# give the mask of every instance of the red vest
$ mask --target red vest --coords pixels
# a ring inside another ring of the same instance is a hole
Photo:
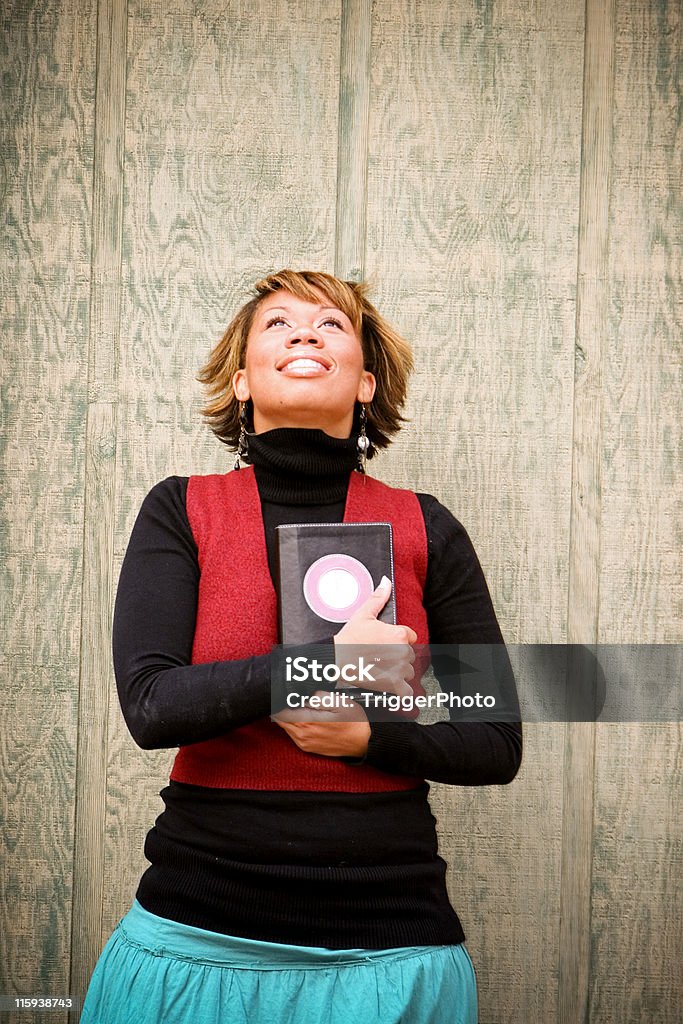
[[[198,549],[200,576],[197,615],[192,656],[193,664],[236,659],[268,653],[277,642],[277,599],[269,571],[260,501],[253,467],[226,474],[190,477],[187,490],[187,515]],[[235,729],[218,738],[180,747],[170,777],[175,781],[210,787],[237,789],[367,792],[415,788],[423,780],[389,773],[366,765],[352,766],[339,759],[302,752],[279,726],[266,717]],[[416,630],[418,644],[428,644],[427,620],[422,598],[427,566],[427,538],[421,508],[414,493],[389,487],[370,477],[351,472],[344,516],[344,522],[389,521],[393,526],[397,621]]]

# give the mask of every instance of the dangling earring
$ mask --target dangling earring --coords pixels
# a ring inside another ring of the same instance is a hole
[[[367,454],[371,443],[366,433],[367,414],[365,405],[361,405],[359,416],[360,429],[357,440],[358,458],[358,464],[357,469],[359,473],[365,474]]]
[[[240,422],[240,431],[236,456],[234,466],[234,470],[238,470],[241,468],[240,463],[240,459],[246,459],[248,452],[247,423],[246,403],[241,403]]]

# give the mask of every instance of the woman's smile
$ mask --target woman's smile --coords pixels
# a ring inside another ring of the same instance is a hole
[[[330,360],[324,360],[321,356],[301,355],[291,355],[282,360],[277,368],[279,372],[283,373],[289,376],[306,377],[327,375],[331,368]]]

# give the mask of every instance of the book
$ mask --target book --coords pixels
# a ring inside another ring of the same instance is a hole
[[[378,617],[382,621],[396,624],[392,527],[390,523],[333,523],[329,524],[290,524],[277,527],[278,601],[279,635],[281,644],[316,643],[335,635],[374,591],[384,574],[393,582],[390,597]]]

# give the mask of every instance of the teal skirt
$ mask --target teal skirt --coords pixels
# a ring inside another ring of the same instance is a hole
[[[223,935],[171,921],[149,913],[137,901],[116,928],[96,965],[81,1014],[81,1024],[223,1024],[308,1024],[312,1022],[384,1024],[477,1024],[477,998],[474,968],[464,945],[422,946],[377,950],[340,950],[286,945]]]

